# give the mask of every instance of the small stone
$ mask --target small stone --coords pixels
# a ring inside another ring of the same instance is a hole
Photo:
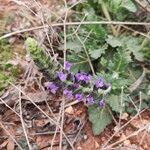
[[[83,139],[86,140],[88,139],[88,136],[86,135],[84,135]]]
[[[127,120],[129,115],[127,113],[123,113],[121,116],[122,121],[123,120]]]
[[[16,38],[15,37],[11,37],[10,39],[9,37],[9,43],[12,44],[16,41]]]
[[[125,146],[129,147],[131,144],[130,140],[126,140],[123,142],[124,146]]]
[[[101,146],[98,144],[98,142],[95,141],[94,145],[95,149],[97,149]]]
[[[83,149],[79,146],[76,148],[79,150]]]
[[[26,61],[29,62],[31,61],[31,57],[28,53],[25,57]]]
[[[119,131],[119,127],[117,126],[115,126],[114,129],[115,132],[117,132],[115,135],[115,137],[120,137],[120,132],[117,131]]]
[[[74,110],[72,106],[70,106],[65,109],[65,113],[70,114],[68,115],[73,115],[74,114]]]

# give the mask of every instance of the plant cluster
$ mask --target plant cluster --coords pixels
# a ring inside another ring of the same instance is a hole
[[[70,70],[72,66],[72,65],[70,62],[66,61],[65,64],[65,68],[63,71],[57,72],[55,73],[57,74],[56,77],[53,82],[51,82],[48,88],[51,93],[56,94],[56,92],[62,90],[65,97],[69,99],[75,99],[79,102],[84,101],[82,100],[86,99],[88,105],[91,105],[98,104],[102,109],[105,105],[105,97],[108,92],[110,92],[111,88],[111,84],[105,83],[104,79],[101,77],[95,80],[93,79],[92,75],[88,74],[84,72],[79,72],[75,74],[71,73]]]
[[[150,106],[150,101],[149,72],[145,72],[148,68],[143,67],[142,62],[149,62],[150,58],[149,51],[150,45],[149,40],[141,36],[134,35],[124,29],[124,26],[120,27],[116,30],[117,26],[103,25],[98,25],[91,24],[87,25],[80,25],[77,27],[67,27],[67,58],[68,62],[66,62],[65,69],[62,69],[61,65],[53,60],[44,53],[43,49],[39,46],[37,41],[32,38],[28,38],[26,42],[29,50],[33,59],[45,76],[52,82],[49,86],[50,93],[56,94],[58,90],[62,92],[67,99],[76,99],[80,102],[81,101],[86,100],[88,107],[89,119],[92,123],[93,132],[96,136],[103,131],[107,125],[111,123],[114,116],[118,119],[121,113],[127,112],[133,114],[142,109]],[[76,6],[74,10],[82,12],[74,15],[74,20],[77,21],[83,20],[83,14],[85,14],[84,21],[117,20],[125,21],[136,20],[135,14],[138,9],[137,5],[130,0],[123,1],[119,0],[113,1],[95,0],[93,1],[86,1]],[[60,44],[58,49],[55,49],[55,52],[63,51],[62,45]],[[92,64],[95,74],[96,75],[91,75],[92,70],[90,63]],[[61,64],[63,59],[59,58]],[[138,110],[135,109],[135,103]],[[59,42],[63,44],[63,41]]]
[[[0,95],[2,95],[4,91],[4,89],[8,86],[8,82],[5,81],[9,81],[8,80],[12,82],[16,80],[17,75],[19,71],[18,67],[16,66],[14,66],[11,64],[7,62],[9,61],[13,58],[13,54],[11,49],[12,49],[11,45],[9,44],[7,40],[0,40],[0,52],[1,50],[0,59],[0,71],[1,69],[0,74]]]

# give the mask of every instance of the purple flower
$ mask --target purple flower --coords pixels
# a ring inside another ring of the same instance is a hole
[[[83,94],[76,94],[75,97],[78,101],[82,101],[83,98]]]
[[[87,99],[88,106],[89,105],[93,105],[95,102],[93,97],[92,96],[88,96]]]
[[[84,78],[84,80],[87,84],[92,78],[92,77],[89,73],[89,75],[85,75]]]
[[[62,82],[66,81],[67,76],[68,75],[62,72],[59,72],[57,73],[59,78]]]
[[[99,105],[101,109],[102,108],[105,106],[105,100],[103,99],[99,101]]]
[[[49,89],[51,93],[55,94],[58,89],[58,88],[54,83],[50,83],[49,87],[48,85],[48,91]]]
[[[63,92],[63,93],[66,97],[70,98],[74,95],[72,95],[72,91],[67,89],[66,88]]]
[[[73,87],[77,89],[81,86],[77,83],[74,83],[73,86]]]
[[[100,79],[97,79],[95,84],[96,86],[96,88],[101,88],[105,85],[104,84],[103,78],[98,78]]]
[[[72,64],[70,62],[66,61],[65,64],[65,69],[69,71],[70,71],[70,70],[72,66]]]
[[[92,76],[82,72],[83,73],[77,73],[75,76],[78,81],[85,81],[87,83],[91,80]]]
[[[81,73],[77,73],[75,76],[78,81],[82,81],[84,78],[84,77]]]

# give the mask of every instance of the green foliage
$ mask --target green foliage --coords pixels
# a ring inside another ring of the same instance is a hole
[[[126,56],[128,61],[131,61],[131,57],[130,59],[131,54],[133,54],[135,58],[136,59],[140,61],[142,61],[144,56],[142,52],[141,40],[142,39],[131,36],[122,36],[118,37],[108,36],[108,38],[106,40],[107,43],[114,48],[118,47],[122,48],[122,52],[126,53],[125,56]]]
[[[34,61],[41,71],[42,71],[46,78],[50,79],[51,80],[55,78],[55,72],[60,69],[60,67],[54,59],[49,57],[39,45],[37,41],[34,39],[30,37],[29,36],[25,42],[25,44],[31,55]]]
[[[110,114],[106,108],[105,109],[101,109],[97,106],[91,106],[88,108],[89,118],[89,119],[92,123],[92,127],[94,135],[98,135],[104,130],[106,126],[110,124],[112,120],[112,118]]]
[[[107,46],[109,45],[105,44],[103,46],[98,49],[93,50],[89,51],[89,53],[91,57],[92,58],[96,59],[101,57],[102,54],[105,54],[105,50],[109,47]]]
[[[18,66],[13,66],[12,64],[8,63],[8,61],[13,59],[14,56],[12,52],[12,48],[8,42],[7,40],[0,40],[0,52],[1,50],[0,59],[0,71],[1,69],[0,74],[0,95],[2,95],[4,90],[8,85],[8,84],[7,80],[8,81],[14,82],[15,81],[18,74],[19,70]]]
[[[72,69],[73,72],[75,73],[79,71],[79,70],[89,72],[90,71],[90,67],[86,56],[84,53],[77,53],[79,54],[75,53],[70,54],[72,55],[68,55],[68,60],[72,62],[74,65]]]
[[[149,82],[146,77],[132,94],[129,90],[130,85],[134,83],[138,78],[141,73],[142,68],[141,66],[141,62],[150,60],[149,50],[150,46],[149,41],[144,39],[140,36],[135,36],[127,32],[123,33],[118,30],[117,36],[114,36],[110,25],[96,25],[90,24],[88,25],[83,25],[76,27],[69,27],[68,30],[66,47],[67,45],[67,59],[74,64],[72,70],[75,73],[81,71],[87,72],[91,73],[91,69],[89,63],[89,59],[93,66],[96,75],[94,77],[96,80],[99,76],[103,76],[107,83],[111,83],[112,87],[111,91],[100,89],[98,91],[98,97],[95,105],[88,107],[89,119],[92,123],[92,127],[94,135],[98,135],[104,130],[107,125],[111,123],[112,119],[111,114],[115,113],[115,117],[119,117],[120,111],[136,112],[134,106],[133,108],[129,96],[133,99],[137,100],[137,97],[139,97],[139,91],[142,91],[145,95],[150,95],[150,91],[148,86]],[[74,21],[79,21],[83,19],[82,15],[86,15],[83,21],[92,21],[111,20],[132,21],[136,20],[135,13],[138,9],[135,3],[131,0],[92,0],[94,1],[88,0],[76,6],[74,9],[82,13],[77,13],[74,17]],[[50,74],[53,67],[53,62],[50,58],[46,56],[42,48],[38,46],[38,42],[34,39],[28,38],[27,43],[28,46],[34,61],[39,63],[41,69],[46,69],[48,74]],[[150,104],[148,96],[146,97],[142,97],[142,102],[141,108],[145,108]],[[98,105],[97,100],[103,98],[106,100],[106,105],[102,110]],[[94,85],[90,86],[92,87],[81,88],[83,93],[85,93],[94,90]],[[63,47],[61,44],[58,51],[63,51]],[[77,33],[83,43],[80,42],[76,36]],[[125,90],[122,93],[121,87]],[[87,56],[85,49],[87,51],[89,58]],[[53,71],[53,72],[57,70],[57,66]],[[105,13],[103,8],[105,4]],[[137,106],[140,104],[138,102]]]
[[[110,16],[115,19],[119,20],[123,20],[128,18],[133,16],[132,12],[133,13],[135,13],[137,11],[137,7],[133,1],[131,0],[93,0],[95,1],[88,0],[88,3],[93,7],[97,14],[101,14],[101,13],[103,14],[102,6],[103,4],[105,5],[108,12],[110,12],[111,15]],[[131,15],[132,13],[132,16]]]
[[[127,102],[129,102],[129,100],[126,94],[118,95],[117,95],[112,94],[107,97],[107,102],[110,106],[112,110],[118,113],[120,113],[120,111],[123,112],[125,111],[126,103]]]

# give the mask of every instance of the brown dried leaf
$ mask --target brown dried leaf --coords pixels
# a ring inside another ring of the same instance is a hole
[[[52,96],[48,94],[50,93],[46,91],[41,91],[43,92],[32,93],[28,93],[27,95],[20,97],[25,100],[29,100],[30,101],[30,98],[33,102],[38,103],[43,102],[47,100],[52,98]],[[30,103],[31,103],[31,102],[27,102]]]
[[[150,127],[150,121],[143,119],[142,121],[139,119],[135,119],[137,120],[133,120],[129,123],[138,129],[143,128],[145,126],[149,125]],[[146,129],[149,130],[149,129],[150,128]]]
[[[7,150],[14,150],[15,146],[14,141],[13,142],[10,138],[8,141],[7,148]]]
[[[4,141],[0,146],[0,149],[4,148],[4,146],[5,148],[8,143],[8,140]]]

